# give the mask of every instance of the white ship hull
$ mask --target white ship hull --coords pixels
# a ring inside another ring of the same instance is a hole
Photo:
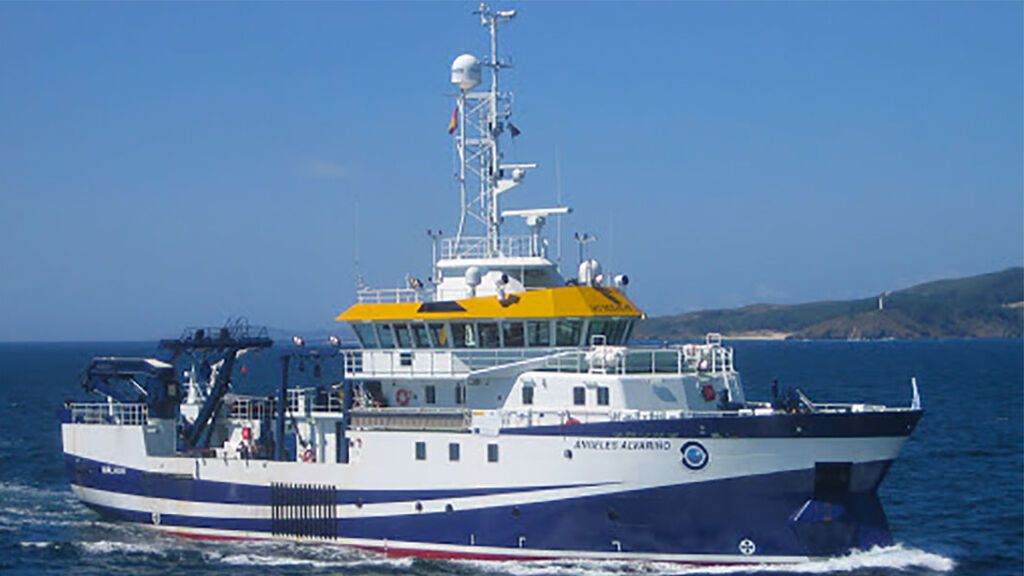
[[[314,539],[401,555],[461,558],[583,558],[642,559],[693,563],[790,562],[888,543],[891,538],[875,491],[921,413],[913,410],[872,414],[783,415],[722,419],[645,421],[616,426],[612,423],[502,430],[499,434],[351,430],[349,462],[282,462],[233,458],[147,457],[145,426],[63,423],[65,452],[73,489],[81,500],[104,515],[195,538]],[[844,493],[823,495],[815,465],[838,462],[850,464]],[[695,444],[706,455],[689,464],[680,451]],[[449,460],[449,444],[459,445],[459,461]],[[416,442],[425,443],[424,460],[416,459]],[[488,445],[497,445],[496,461],[489,461]],[[705,433],[693,437],[680,435],[702,427]],[[634,436],[646,430],[658,430],[658,435]]]

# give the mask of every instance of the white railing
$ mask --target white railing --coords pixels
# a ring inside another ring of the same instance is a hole
[[[499,239],[497,247],[498,253],[493,255],[489,248],[488,237],[464,237],[460,239],[450,238],[443,239],[441,245],[441,259],[479,258],[498,257],[534,257],[543,256],[543,250],[531,236],[504,236]]]
[[[145,425],[148,421],[148,409],[145,404],[137,403],[72,403],[67,406],[71,411],[71,423],[80,424],[124,425],[128,426]]]
[[[430,295],[429,291],[423,289],[405,288],[378,289],[370,288],[364,288],[357,291],[357,298],[359,303],[398,303],[407,302],[411,303],[427,301]]]
[[[531,349],[527,348],[514,349],[453,350],[437,349],[406,350],[376,349],[348,350],[344,352],[346,374],[355,377],[398,375],[413,376],[464,376],[476,371],[510,365],[529,360],[541,360],[547,357],[565,354],[565,350],[546,348]],[[570,353],[580,353],[573,349]],[[546,362],[541,368],[548,366]]]
[[[273,408],[272,403],[265,398],[241,397],[235,397],[230,404],[229,416],[233,419],[248,420],[259,420],[273,416]]]
[[[353,377],[396,376],[465,376],[477,371],[507,367],[537,359],[539,365],[524,368],[567,373],[645,374],[730,373],[734,371],[732,349],[712,344],[675,346],[664,348],[614,348],[615,355],[594,354],[601,348],[582,349],[578,348],[452,349],[372,349],[350,350],[344,352],[346,374]]]

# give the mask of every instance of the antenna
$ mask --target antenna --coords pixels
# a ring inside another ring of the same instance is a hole
[[[585,246],[590,243],[594,242],[598,240],[597,236],[587,233],[581,233],[583,234],[578,233],[574,233],[574,240],[578,243],[579,257],[579,262],[582,263],[585,259]]]
[[[556,190],[556,206],[562,206],[562,184],[560,164],[560,149],[556,143],[555,152],[555,168]],[[558,218],[556,222],[556,246],[557,255],[556,265],[557,269],[561,274],[562,254],[562,218]]]
[[[359,196],[357,192],[354,196],[354,206],[353,215],[354,221],[353,229],[354,239],[353,243],[354,249],[354,265],[355,281],[357,292],[362,290],[366,287],[364,278],[361,271],[360,254],[360,239]]]

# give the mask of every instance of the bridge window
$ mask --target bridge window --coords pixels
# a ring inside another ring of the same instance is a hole
[[[631,320],[627,319],[592,319],[589,324],[586,341],[587,344],[592,344],[594,336],[604,335],[606,344],[611,345],[622,345],[626,340],[627,332],[630,326]]]
[[[603,319],[591,319],[589,323],[585,344],[590,345],[597,343],[599,344],[601,340],[600,338],[595,339],[595,337],[604,336],[604,344],[613,344],[608,337],[607,329],[609,322]]]
[[[455,348],[477,348],[477,343],[476,333],[474,324],[462,322],[452,322],[452,337]]]
[[[579,346],[582,330],[582,320],[559,320],[556,324],[556,344],[559,346]]]
[[[367,348],[378,348],[379,344],[372,324],[366,323],[359,323],[351,325],[362,347]]]
[[[586,391],[585,387],[578,386],[573,388],[573,399],[574,405],[585,405],[586,401]]]
[[[382,348],[393,348],[395,345],[394,333],[391,324],[381,324],[377,326],[377,331],[378,339]]]
[[[609,343],[615,345],[621,345],[625,343],[624,335],[628,327],[629,321],[628,319],[618,319],[608,322],[610,324],[607,335]]]
[[[455,462],[460,460],[460,444],[456,443],[450,443],[448,447],[449,449],[449,461]]]
[[[597,387],[597,405],[608,406],[609,404],[610,396],[608,387]]]
[[[534,402],[534,386],[522,386],[522,404],[527,405],[532,405]]]
[[[546,347],[551,346],[551,325],[549,321],[527,321],[527,331],[529,346],[534,347]]]
[[[502,324],[503,332],[503,345],[507,348],[519,348],[525,346],[525,339],[523,323],[519,322],[505,322]]]
[[[492,444],[488,444],[487,451],[487,458],[488,462],[494,463],[499,461],[499,448],[498,444],[490,443]]]
[[[412,346],[411,334],[408,326],[404,324],[395,324],[394,329],[397,341],[400,348],[411,348]]]
[[[415,459],[419,461],[426,461],[426,446],[425,442],[415,442]]]
[[[626,320],[622,342],[624,344],[628,342],[631,336],[632,331],[635,324],[634,320]]]
[[[478,326],[480,345],[481,348],[496,348],[500,347],[498,327],[498,323],[480,323]]]
[[[436,347],[444,348],[449,346],[448,329],[446,324],[442,323],[432,323],[427,326],[429,326],[429,330],[433,339],[433,342]]]
[[[426,324],[418,322],[411,324],[413,339],[415,346],[419,348],[428,348],[432,347],[428,333]]]
[[[436,385],[426,385],[425,388],[425,404],[436,404]]]

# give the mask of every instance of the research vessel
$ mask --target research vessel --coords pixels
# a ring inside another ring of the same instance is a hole
[[[817,404],[796,390],[774,392],[767,403],[747,400],[732,349],[713,333],[700,342],[652,347],[631,345],[631,333],[644,314],[630,298],[627,276],[608,272],[582,251],[568,278],[549,249],[544,227],[569,208],[501,209],[502,199],[525,181],[534,164],[504,162],[500,145],[520,131],[511,121],[511,97],[499,87],[498,31],[517,14],[481,6],[478,14],[490,40],[488,57],[457,56],[451,68],[455,108],[449,127],[459,161],[460,219],[451,237],[434,234],[430,277],[393,289],[358,288],[356,302],[337,318],[352,328],[353,345],[335,338],[317,347],[300,339],[275,346],[266,332],[238,322],[215,328],[192,329],[161,343],[154,358],[95,357],[84,374],[83,386],[101,400],[67,403],[61,411],[63,450],[72,491],[100,515],[191,538],[303,540],[356,547],[401,556],[488,559],[618,559],[710,564],[795,562],[893,543],[877,490],[922,414],[915,386],[907,409],[867,404]],[[280,355],[280,381],[260,394],[238,391],[244,353]],[[297,366],[337,366],[339,377],[316,386],[295,386]],[[515,224],[526,234],[505,234]]]

